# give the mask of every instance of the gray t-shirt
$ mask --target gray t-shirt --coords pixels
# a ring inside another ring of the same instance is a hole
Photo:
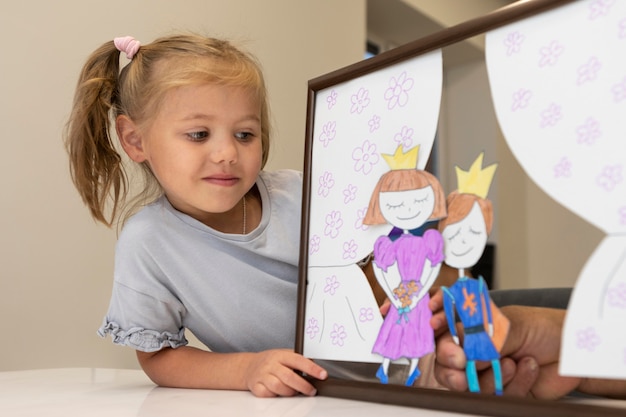
[[[110,333],[114,342],[147,352],[156,351],[164,347],[177,347],[187,344],[184,334],[185,328],[190,329],[202,343],[215,352],[258,351],[275,348],[292,348],[294,344],[297,297],[298,263],[302,185],[302,174],[296,171],[283,170],[275,172],[261,172],[257,184],[261,197],[263,210],[260,226],[246,235],[221,233],[174,209],[164,197],[144,208],[130,219],[122,230],[116,248],[114,282],[110,306],[102,326],[97,332],[103,337]]]

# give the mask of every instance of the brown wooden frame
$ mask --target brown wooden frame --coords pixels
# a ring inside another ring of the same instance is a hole
[[[321,90],[370,73],[410,58],[462,41],[524,18],[570,3],[575,0],[529,0],[510,5],[483,16],[452,27],[376,56],[313,79],[308,82],[307,114],[301,235],[296,341],[295,350],[302,354],[304,347],[304,324],[308,261],[308,251],[311,193],[312,148],[316,94]],[[355,381],[330,378],[324,382],[310,378],[320,394],[343,398],[448,411],[464,414],[468,413],[489,416],[510,416],[547,415],[555,417],[612,416],[624,416],[624,409],[569,402],[504,397],[482,394],[474,394]]]

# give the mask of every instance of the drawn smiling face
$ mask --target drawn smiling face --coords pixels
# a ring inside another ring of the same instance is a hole
[[[403,191],[397,191],[381,192],[379,202],[381,212],[386,221],[396,227],[406,230],[411,230],[420,227],[429,219],[433,212],[435,204],[435,196],[432,187],[428,186],[423,188]]]
[[[455,268],[468,268],[474,266],[480,258],[487,242],[487,234],[485,222],[481,211],[479,205],[475,202],[467,216],[458,222],[448,225],[442,232],[445,244],[444,250],[446,263]]]

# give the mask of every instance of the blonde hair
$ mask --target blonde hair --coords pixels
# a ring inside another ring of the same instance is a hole
[[[476,195],[467,193],[459,193],[458,190],[449,194],[447,201],[448,216],[438,224],[438,228],[441,233],[447,226],[458,222],[464,219],[470,212],[475,202],[478,204],[485,222],[486,230],[488,236],[491,232],[493,223],[493,210],[491,201],[480,197]]]
[[[435,199],[435,206],[429,220],[434,220],[442,218],[446,216],[446,212],[445,195],[439,181],[433,175],[426,171],[414,169],[400,169],[389,171],[381,176],[372,194],[366,215],[362,223],[373,225],[386,223],[380,209],[380,193],[392,191],[404,191],[424,188],[428,186],[432,187]]]
[[[72,180],[94,219],[110,226],[121,217],[125,220],[140,206],[155,200],[163,192],[147,164],[141,164],[145,187],[133,197],[129,199],[129,175],[113,142],[111,132],[114,128],[112,120],[119,115],[125,115],[140,127],[148,126],[157,113],[166,94],[173,89],[187,85],[213,84],[237,86],[249,89],[258,99],[261,109],[262,168],[266,164],[270,145],[270,125],[267,92],[260,65],[253,56],[237,48],[228,41],[189,34],[183,34],[159,38],[150,44],[142,45],[131,61],[120,71],[119,59],[121,54],[110,40],[91,54],[81,72],[76,90],[72,109],[65,133],[65,144],[69,155]]]

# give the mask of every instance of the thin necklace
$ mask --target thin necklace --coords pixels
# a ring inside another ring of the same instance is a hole
[[[243,199],[243,232],[242,234],[246,235],[246,199],[244,194]]]

